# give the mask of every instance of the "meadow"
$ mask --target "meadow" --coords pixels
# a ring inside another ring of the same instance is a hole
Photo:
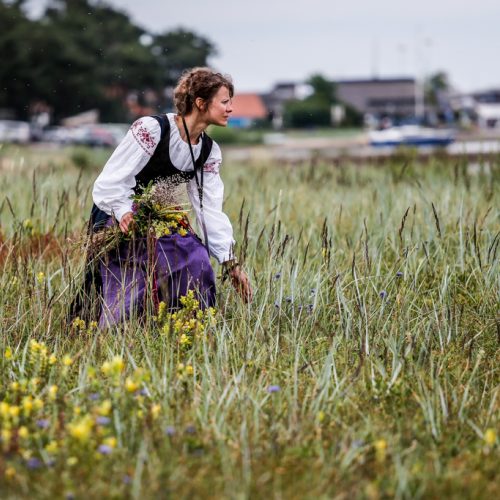
[[[500,201],[500,158],[470,166],[465,160],[389,161],[383,166],[334,165],[320,161],[295,165],[278,162],[225,163],[221,171],[226,187],[225,209],[233,223],[238,253],[250,275],[256,295],[252,305],[242,304],[228,282],[219,278],[217,311],[201,314],[191,298],[174,319],[163,311],[151,311],[142,322],[133,320],[120,327],[100,332],[92,321],[68,320],[68,307],[80,282],[85,260],[82,237],[91,204],[90,189],[109,152],[96,150],[45,150],[2,146],[0,155],[0,490],[2,498],[442,498],[493,498],[499,496]]]

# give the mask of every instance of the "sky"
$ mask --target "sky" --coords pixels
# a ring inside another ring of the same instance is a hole
[[[209,61],[211,66],[232,76],[237,92],[269,92],[275,83],[290,81],[303,82],[311,75],[319,73],[331,79],[407,76],[425,77],[439,70],[446,71],[454,88],[464,92],[500,87],[500,0],[232,0],[106,0],[113,6],[129,14],[136,23],[152,32],[161,32],[183,27],[207,38],[217,47],[217,55]],[[40,12],[45,0],[31,0],[32,13]]]

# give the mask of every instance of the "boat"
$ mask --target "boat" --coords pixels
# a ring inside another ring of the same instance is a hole
[[[381,130],[374,130],[369,132],[370,145],[375,147],[420,146],[429,146],[444,147],[455,141],[455,131],[451,129],[439,129],[417,125],[404,125],[402,126],[396,126]]]

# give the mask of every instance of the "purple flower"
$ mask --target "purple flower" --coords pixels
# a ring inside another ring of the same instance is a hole
[[[381,299],[385,299],[387,295],[387,292],[384,290],[382,290],[379,294],[379,295]]]
[[[403,276],[403,272],[399,271],[396,273],[396,277],[400,278],[401,277]]]
[[[293,297],[291,296],[287,296],[289,297],[286,297],[285,301],[289,303],[292,303],[293,299]]]
[[[152,395],[146,387],[144,387],[140,390],[139,394],[146,397],[150,397]]]
[[[312,304],[308,304],[307,307],[308,312],[311,313],[313,312],[314,305]]]
[[[88,394],[90,395],[88,396],[91,401],[95,401],[99,399],[100,398],[100,394],[98,393],[90,393],[92,394]]]
[[[277,280],[280,278],[281,278],[281,272],[277,272],[279,273],[275,274],[274,279]]]
[[[47,419],[38,419],[36,422],[37,427],[41,429],[45,429],[49,427],[50,423],[51,422]]]
[[[26,465],[28,468],[33,470],[35,469],[39,469],[42,465],[42,463],[38,458],[32,457],[27,460]]]
[[[267,392],[270,393],[276,393],[280,391],[281,389],[279,385],[270,385],[269,387],[268,385]]]
[[[103,416],[99,416],[97,417],[96,418],[96,422],[98,425],[102,425],[104,426],[109,424],[111,420],[110,419],[109,417]]]
[[[194,425],[188,425],[185,429],[185,433],[188,434],[192,435],[196,433],[196,429]]]
[[[280,305],[278,301],[277,300],[274,304],[275,308],[279,309],[280,307]]]
[[[174,427],[172,426],[167,426],[165,430],[165,433],[166,435],[171,437],[175,435],[176,433],[176,431]]]
[[[123,479],[123,483],[128,485],[129,484],[132,482],[132,478],[128,475],[126,475],[128,474],[124,475],[122,481]]]
[[[112,453],[113,449],[111,446],[105,444],[101,444],[98,448],[99,453],[103,454],[104,455],[108,455]]]
[[[311,288],[311,292],[310,290],[311,295],[316,295],[317,291],[316,288]]]

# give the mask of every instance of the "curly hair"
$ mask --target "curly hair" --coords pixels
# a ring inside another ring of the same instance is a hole
[[[179,115],[187,115],[192,113],[196,98],[202,98],[207,106],[221,87],[225,87],[229,90],[230,98],[234,93],[234,87],[230,76],[216,72],[207,67],[197,67],[184,71],[180,78],[174,91],[174,104]]]

